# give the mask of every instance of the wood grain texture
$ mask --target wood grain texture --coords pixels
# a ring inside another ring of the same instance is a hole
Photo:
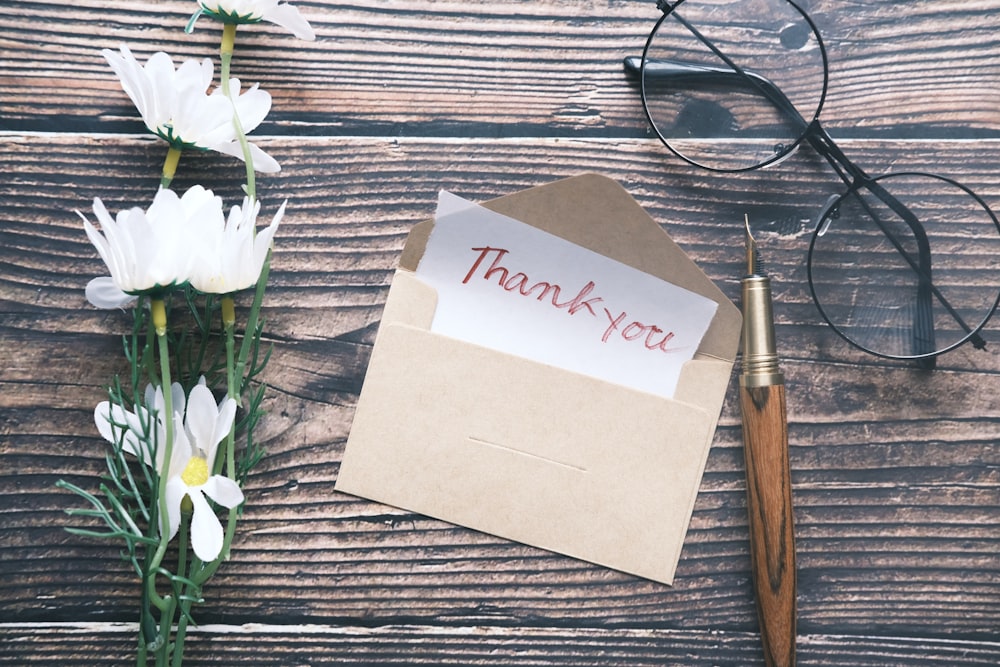
[[[267,335],[274,344],[263,434],[269,455],[251,477],[233,558],[207,586],[189,664],[761,665],[751,582],[742,442],[735,383],[727,397],[673,588],[667,587],[335,492],[337,470],[393,270],[409,227],[433,214],[438,188],[481,201],[585,171],[599,171],[621,182],[733,300],[739,299],[743,213],[749,213],[768,259],[787,394],[798,559],[799,665],[994,665],[1000,663],[1000,340],[995,322],[986,328],[987,351],[962,348],[943,357],[932,374],[851,350],[821,322],[807,289],[804,261],[811,221],[820,205],[841,186],[820,158],[804,149],[778,167],[754,174],[712,174],[679,164],[648,132],[635,86],[621,74],[621,56],[639,51],[656,14],[650,1],[499,1],[299,3],[321,35],[315,43],[298,42],[266,24],[239,32],[236,74],[273,92],[274,110],[256,139],[284,168],[259,182],[267,217],[287,198],[266,308]],[[123,371],[119,337],[129,323],[123,314],[90,308],[81,289],[104,270],[77,217],[99,195],[111,210],[147,203],[155,190],[165,145],[147,135],[97,52],[126,41],[140,56],[161,49],[186,58],[213,54],[217,30],[204,20],[190,37],[181,32],[193,2],[14,1],[0,15],[0,379],[0,664],[129,664],[138,586],[112,545],[67,534],[65,510],[77,500],[53,486],[60,477],[93,489],[104,460],[91,413],[112,373]],[[808,7],[825,33],[833,72],[824,122],[850,156],[873,173],[905,167],[956,176],[1000,210],[996,157],[1000,148],[1000,37],[995,28],[998,2],[817,2]],[[175,187],[201,183],[227,196],[240,190],[242,167],[223,155],[184,154]]]

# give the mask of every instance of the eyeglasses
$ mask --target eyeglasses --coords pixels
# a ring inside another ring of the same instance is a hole
[[[947,177],[914,171],[871,177],[844,154],[818,122],[828,85],[827,51],[812,19],[792,0],[661,0],[656,4],[663,14],[651,31],[641,58],[625,58],[626,71],[640,78],[643,105],[649,122],[666,147],[688,163],[715,171],[740,172],[777,164],[805,143],[823,156],[847,187],[844,193],[831,198],[818,210],[806,260],[811,295],[823,318],[839,335],[860,349],[880,357],[915,360],[923,368],[934,368],[935,357],[968,341],[981,350],[986,345],[979,333],[1000,303],[1000,223],[987,204],[969,188]]]

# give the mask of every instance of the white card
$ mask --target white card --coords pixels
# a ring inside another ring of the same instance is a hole
[[[718,306],[714,301],[506,216],[491,211],[446,192],[441,192],[434,226],[415,275],[436,290],[438,299],[431,330],[446,336],[668,398],[673,396],[683,364],[693,358]]]

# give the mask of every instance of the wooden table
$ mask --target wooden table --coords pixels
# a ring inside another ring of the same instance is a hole
[[[439,188],[479,201],[590,170],[617,179],[734,300],[738,299],[743,211],[764,222],[759,233],[775,283],[777,329],[787,377],[798,556],[799,665],[997,665],[1000,661],[1000,336],[997,323],[987,327],[985,353],[967,346],[944,356],[933,373],[877,359],[849,348],[821,320],[807,293],[804,259],[811,217],[839,182],[815,154],[804,149],[777,169],[722,176],[687,166],[668,153],[647,127],[636,85],[622,76],[622,56],[639,53],[658,12],[648,0],[353,0],[344,3],[296,2],[318,31],[317,42],[301,42],[271,24],[240,30],[233,74],[272,93],[274,110],[254,136],[284,166],[280,175],[260,177],[261,199],[290,201],[277,240],[265,327],[274,347],[263,431],[268,454],[247,483],[248,502],[231,559],[209,585],[188,645],[188,665],[757,665],[762,661],[750,582],[742,443],[734,382],[726,399],[673,588],[338,493],[333,486],[393,270],[410,226],[432,215]],[[0,664],[128,665],[134,649],[138,586],[113,545],[65,533],[76,498],[53,485],[60,478],[95,489],[105,445],[93,426],[93,408],[113,374],[124,371],[120,342],[125,316],[89,306],[82,287],[104,269],[75,215],[99,195],[112,210],[149,203],[164,155],[164,143],[148,135],[98,50],[126,43],[143,59],[157,49],[182,57],[216,56],[218,27],[203,19],[191,36],[182,32],[195,3],[11,0],[0,17]],[[823,123],[848,153],[873,173],[906,167],[957,176],[1000,211],[1000,1],[811,0],[805,3],[829,46],[831,79]],[[184,153],[175,187],[202,183],[222,193],[237,192],[243,175],[237,162],[220,155]]]

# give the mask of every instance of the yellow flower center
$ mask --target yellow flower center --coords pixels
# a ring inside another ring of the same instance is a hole
[[[182,480],[188,487],[196,487],[204,485],[208,480],[209,476],[209,472],[207,460],[200,456],[195,456],[190,459],[181,475]]]

